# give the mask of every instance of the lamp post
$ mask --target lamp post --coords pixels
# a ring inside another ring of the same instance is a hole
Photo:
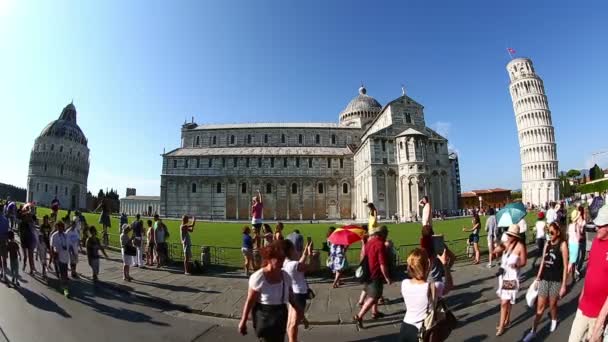
[[[481,213],[482,207],[482,202],[483,200],[482,196],[480,196],[478,197],[479,201],[479,210]]]

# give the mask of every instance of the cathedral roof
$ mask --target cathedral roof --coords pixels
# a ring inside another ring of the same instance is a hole
[[[341,114],[347,113],[360,112],[378,112],[382,110],[382,107],[378,101],[374,98],[366,94],[366,88],[362,86],[359,89],[359,95],[352,99],[346,107]]]
[[[403,136],[416,135],[421,135],[425,136],[427,135],[423,133],[416,130],[412,128],[409,128],[405,130],[404,131],[397,135],[397,137]]]
[[[230,129],[242,129],[265,128],[320,128],[343,129],[348,129],[348,127],[339,126],[337,123],[310,123],[302,122],[300,123],[245,123],[223,124],[210,124],[198,125],[193,129],[200,130]]]
[[[208,156],[295,156],[336,156],[336,157],[352,155],[352,150],[347,147],[270,147],[266,146],[254,147],[249,146],[247,147],[235,147],[213,148],[179,148],[166,154],[167,157],[185,157]]]
[[[58,119],[51,122],[43,129],[39,136],[40,137],[52,137],[68,139],[82,144],[86,146],[87,144],[87,140],[83,132],[77,124],[77,112],[73,103],[69,103],[62,111]]]

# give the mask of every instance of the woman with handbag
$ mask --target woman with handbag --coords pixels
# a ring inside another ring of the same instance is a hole
[[[288,315],[288,303],[296,310],[296,315],[298,320],[302,317],[303,313],[298,307],[293,294],[291,280],[288,274],[282,270],[285,259],[283,241],[276,241],[260,250],[263,260],[263,267],[250,276],[248,292],[241,319],[238,326],[239,332],[243,335],[247,335],[247,322],[250,312],[253,317],[253,326],[259,341],[274,342],[284,341],[287,327]]]
[[[290,277],[292,284],[292,290],[294,294],[294,298],[298,308],[303,312],[305,311],[306,303],[309,298],[309,292],[313,291],[309,287],[305,277],[305,273],[310,265],[306,262],[308,257],[311,253],[312,240],[308,242],[301,256],[298,261],[298,254],[293,243],[289,240],[284,240],[282,244],[286,258],[283,265],[283,269]],[[297,341],[298,331],[298,326],[302,321],[307,328],[308,324],[306,317],[298,321],[295,308],[290,308],[288,318],[288,335],[289,341]]]
[[[537,308],[531,331],[525,336],[524,341],[530,341],[534,340],[538,325],[548,304],[550,308],[551,323],[550,332],[554,332],[557,326],[557,303],[559,298],[563,298],[566,294],[566,290],[568,259],[568,247],[566,241],[563,240],[562,233],[558,224],[554,222],[549,225],[549,232],[550,240],[545,244],[538,274],[536,280],[531,286],[538,286]]]
[[[120,239],[122,248],[121,247],[121,251],[123,262],[123,280],[130,282],[132,279],[129,272],[130,271],[130,267],[133,263],[133,259],[137,253],[135,246],[133,244],[134,237],[130,237],[131,227],[127,224],[123,224],[121,231]]]
[[[431,262],[425,250],[421,248],[417,248],[410,253],[407,259],[407,268],[410,279],[403,280],[401,287],[401,291],[404,302],[407,309],[400,329],[399,338],[399,342],[417,342],[421,339],[421,335],[423,331],[423,325],[427,317],[431,312],[435,302],[443,296],[444,286],[442,282],[428,281],[431,267]],[[447,249],[444,249],[444,253],[438,258],[443,266],[446,274],[450,274]]]
[[[527,264],[527,254],[526,249],[520,237],[518,224],[514,224],[510,226],[505,234],[507,240],[495,248],[494,253],[498,255],[502,254],[501,261],[501,266],[498,272],[498,287],[497,294],[501,301],[500,312],[501,312],[499,324],[498,323],[496,336],[501,336],[510,322],[511,305],[515,304],[519,287],[519,270]]]

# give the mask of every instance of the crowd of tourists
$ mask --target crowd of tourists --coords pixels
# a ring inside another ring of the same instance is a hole
[[[32,204],[28,204],[17,206],[16,202],[7,199],[5,203],[0,203],[0,279],[6,283],[16,287],[20,286],[19,267],[22,263],[21,271],[25,272],[27,267],[31,276],[39,275],[46,281],[49,273],[54,273],[59,281],[61,290],[65,296],[69,296],[69,279],[79,279],[78,267],[80,253],[85,254],[93,276],[93,281],[97,281],[99,270],[99,263],[100,253],[107,256],[94,226],[88,226],[85,218],[80,212],[75,211],[73,217],[69,211],[63,218],[58,218],[59,206],[59,201],[55,199],[51,204],[51,214],[43,216],[41,221],[36,215],[36,207]],[[17,235],[19,240],[17,244]]]
[[[548,310],[550,318],[549,331],[554,333],[559,321],[559,302],[573,287],[574,283],[585,278],[578,307],[568,341],[602,341],[608,312],[608,277],[608,205],[603,205],[603,198],[599,197],[587,206],[580,205],[567,209],[562,203],[552,203],[538,212],[531,232],[537,247],[532,264],[534,278],[529,288],[535,313],[531,328],[523,341],[535,340],[544,313]],[[279,222],[274,228],[263,221],[263,196],[259,193],[252,200],[250,224],[242,228],[242,250],[244,270],[249,279],[247,296],[238,329],[241,334],[247,334],[247,322],[251,316],[256,336],[262,341],[298,341],[299,325],[309,326],[305,314],[307,301],[316,297],[304,274],[315,268],[314,247],[311,238],[305,239],[297,228],[285,237],[283,224]],[[49,273],[55,274],[65,295],[69,297],[69,280],[78,278],[79,253],[85,254],[95,282],[98,278],[100,254],[107,256],[95,227],[88,225],[83,215],[77,211],[58,218],[59,202],[54,200],[50,214],[38,219],[34,205],[21,205],[8,201],[0,204],[0,279],[18,288],[20,270],[46,279]],[[454,287],[451,270],[456,255],[445,245],[436,241],[438,236],[433,230],[433,211],[429,199],[425,197],[418,203],[422,207],[420,245],[407,256],[405,280],[401,282],[401,295],[406,308],[398,337],[398,341],[418,341],[431,329],[429,317]],[[496,293],[500,301],[500,314],[495,336],[502,336],[510,326],[512,309],[525,280],[521,271],[532,260],[526,244],[531,235],[524,219],[507,227],[499,227],[495,209],[486,210],[485,230],[487,234],[489,269],[498,264]],[[363,330],[366,316],[371,311],[371,320],[378,320],[386,315],[379,309],[384,301],[384,288],[395,280],[396,253],[390,240],[388,227],[379,224],[378,212],[372,203],[368,203],[369,216],[360,240],[362,244],[356,276],[362,285],[358,311],[352,318],[354,324]],[[167,264],[169,231],[158,214],[146,222],[137,214],[133,223],[123,222],[119,228],[124,281],[131,281],[130,267],[161,267]],[[333,243],[332,235],[340,229],[330,227],[321,251],[327,252],[327,267],[335,274],[331,287],[338,289],[345,283],[343,277],[348,265],[346,254],[350,244]],[[184,274],[190,274],[192,265],[192,234],[196,225],[196,218],[184,215],[181,222],[180,233],[184,258]],[[480,264],[479,242],[482,225],[478,212],[473,212],[470,227],[463,227],[463,231],[470,233],[469,241],[473,246],[473,264]],[[587,258],[586,231],[591,225],[597,233]],[[102,208],[99,220],[104,234],[112,225]]]

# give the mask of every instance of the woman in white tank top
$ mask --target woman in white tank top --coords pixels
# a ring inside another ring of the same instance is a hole
[[[501,301],[501,312],[499,324],[498,323],[496,336],[501,336],[510,322],[511,305],[516,303],[515,302],[520,285],[519,282],[519,271],[527,262],[527,255],[526,250],[523,244],[520,240],[519,229],[519,225],[511,225],[505,234],[507,237],[507,242],[499,245],[495,250],[495,254],[499,255],[502,253],[500,269],[498,273],[498,285],[497,294]]]

